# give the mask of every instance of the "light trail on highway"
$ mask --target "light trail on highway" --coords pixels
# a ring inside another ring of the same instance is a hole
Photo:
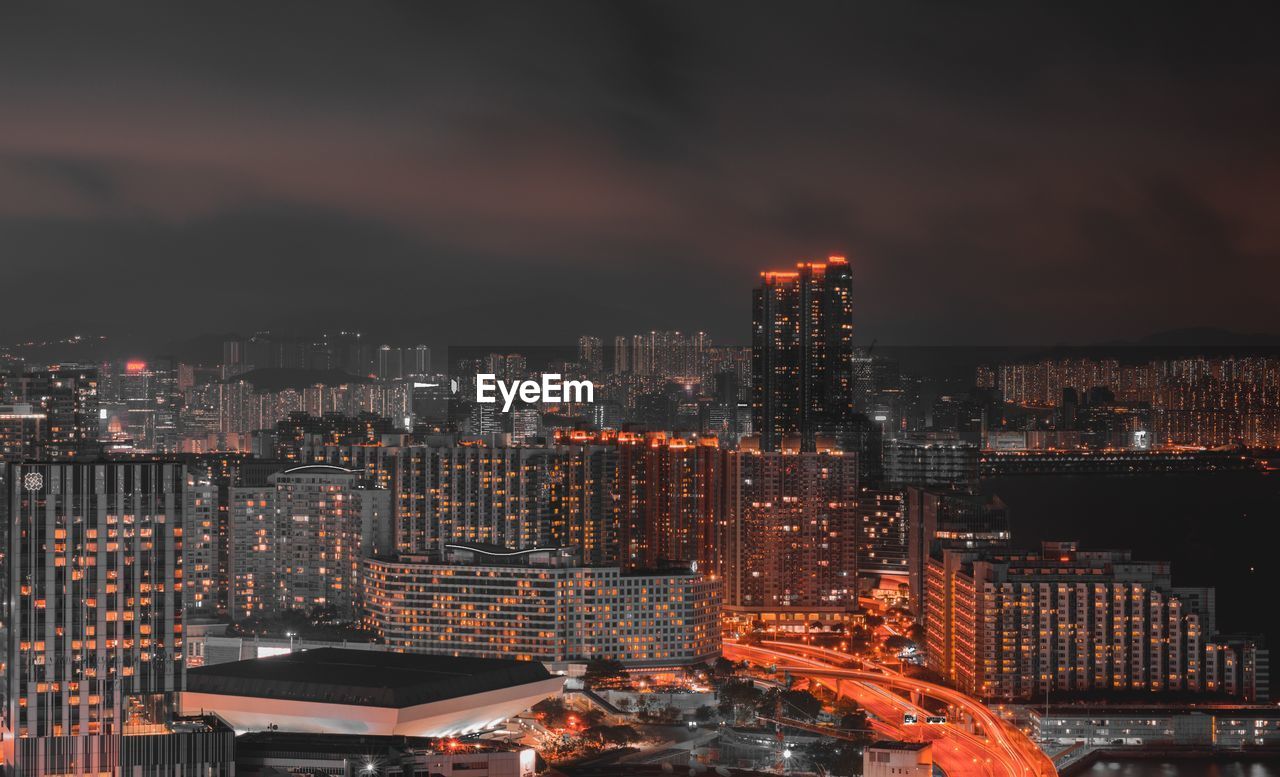
[[[911,678],[847,654],[825,648],[781,642],[766,642],[760,645],[745,645],[726,640],[724,646],[726,657],[777,665],[775,670],[831,687],[837,694],[852,698],[876,717],[872,728],[893,738],[915,741],[926,739],[933,742],[935,760],[949,777],[1057,777],[1052,763],[1032,742],[977,700],[947,687]],[[889,689],[913,692],[942,701],[964,712],[981,727],[984,737],[978,737],[954,725],[937,726],[931,725],[907,726],[900,723],[903,712],[926,713],[920,707]],[[851,661],[858,661],[864,669],[848,669],[839,665]]]

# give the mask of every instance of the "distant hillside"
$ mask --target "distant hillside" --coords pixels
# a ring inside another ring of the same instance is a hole
[[[1137,345],[1179,347],[1271,347],[1280,346],[1280,335],[1261,333],[1242,333],[1211,327],[1197,327],[1172,330],[1149,335],[1134,343]]]
[[[374,382],[369,378],[351,375],[340,370],[329,370],[294,368],[267,368],[251,370],[227,381],[243,380],[251,383],[257,392],[276,392],[288,389],[300,389],[320,384],[328,386],[337,386],[347,384],[366,384]]]

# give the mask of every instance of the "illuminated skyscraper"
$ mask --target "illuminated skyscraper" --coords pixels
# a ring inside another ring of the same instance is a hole
[[[827,263],[801,262],[794,271],[761,273],[761,284],[753,293],[752,373],[753,377],[753,428],[764,451],[782,450],[793,437],[802,451],[815,451],[818,437],[828,438],[847,449],[856,449],[858,430],[854,409],[852,277],[848,262],[843,257],[831,257]]]
[[[401,348],[388,345],[381,345],[377,353],[377,367],[376,374],[378,379],[384,381],[401,380],[404,375],[404,369],[403,352]]]
[[[420,345],[406,349],[405,354],[406,363],[405,367],[407,374],[418,376],[431,374],[432,362],[431,349],[425,345]]]
[[[180,464],[154,462],[121,463],[49,463],[8,465],[4,530],[4,588],[2,733],[6,765],[12,774],[137,775],[222,775],[229,759],[232,732],[207,722],[174,727],[175,694],[182,689],[184,651],[182,617],[184,471]]]
[[[593,375],[599,375],[603,369],[603,346],[600,337],[583,335],[579,339],[579,363]]]

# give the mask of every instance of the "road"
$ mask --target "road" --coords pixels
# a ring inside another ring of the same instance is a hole
[[[946,687],[910,678],[880,666],[861,669],[842,668],[853,657],[836,651],[811,646],[780,642],[765,642],[759,645],[743,645],[726,640],[724,650],[726,658],[776,665],[778,671],[821,684],[855,701],[877,718],[871,723],[876,732],[892,739],[911,741],[932,740],[935,762],[951,777],[1057,777],[1051,761],[1021,733],[1008,725],[979,701]],[[981,731],[981,735],[971,733],[959,725],[902,724],[903,714],[909,712],[919,715],[922,722],[927,712],[893,691],[916,693],[942,701],[967,715]]]

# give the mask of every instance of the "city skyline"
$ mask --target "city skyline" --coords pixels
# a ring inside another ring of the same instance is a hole
[[[81,9],[0,8],[0,419],[0,777],[269,777],[273,775],[653,777],[659,774],[1004,777],[1185,776],[1213,768],[1280,777],[1280,704],[1271,689],[1271,647],[1280,637],[1280,565],[1265,532],[1280,508],[1280,229],[1269,208],[1280,192],[1273,9],[994,6],[607,2],[154,6],[125,2]]]

